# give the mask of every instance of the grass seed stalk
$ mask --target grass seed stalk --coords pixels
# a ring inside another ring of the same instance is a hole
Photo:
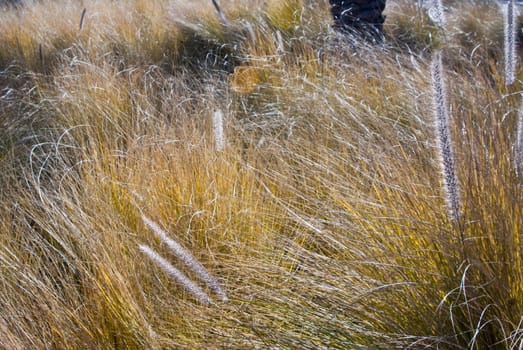
[[[198,262],[194,256],[185,248],[175,241],[167,236],[166,232],[161,229],[157,224],[146,216],[142,216],[143,222],[160,238],[163,243],[167,245],[170,251],[174,255],[183,261],[185,265],[195,272],[217,295],[219,295],[222,301],[229,301],[226,293],[217,279],[212,276],[205,268],[202,264]]]
[[[509,0],[504,6],[504,52],[505,74],[505,81],[507,85],[512,85],[515,80],[516,58],[516,48],[515,29],[516,25],[515,20],[515,11],[514,0]]]
[[[458,222],[460,217],[461,205],[460,192],[458,180],[456,173],[455,161],[450,126],[450,119],[448,110],[447,93],[444,77],[441,51],[437,52],[434,56],[431,67],[432,86],[434,111],[439,157],[443,174],[443,183],[446,202],[450,219],[454,222]]]

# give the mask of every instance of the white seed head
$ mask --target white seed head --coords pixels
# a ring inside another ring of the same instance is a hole
[[[222,301],[229,301],[225,291],[217,279],[212,276],[205,268],[202,264],[200,264],[194,256],[185,248],[173,239],[169,238],[165,232],[154,222],[150,219],[143,215],[142,214],[142,219],[147,226],[151,229],[169,249],[172,254],[181,260],[188,267],[197,274],[199,278],[207,284],[212,291],[216,293],[220,297]]]
[[[443,183],[446,201],[449,213],[449,216],[452,221],[458,221],[460,216],[461,201],[458,181],[456,172],[450,128],[450,121],[446,96],[446,88],[443,75],[441,52],[437,52],[433,60],[431,69],[432,77],[433,100],[437,140],[440,160],[443,176]]]
[[[202,289],[191,280],[182,272],[172,265],[165,259],[157,253],[151,248],[144,245],[140,245],[139,247],[141,251],[145,254],[154,262],[158,265],[168,274],[179,283],[183,286],[190,292],[203,304],[210,304],[212,300]]]

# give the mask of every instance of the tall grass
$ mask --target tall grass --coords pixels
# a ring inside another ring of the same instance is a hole
[[[515,162],[514,166],[515,166],[517,172],[520,172],[523,167],[523,99],[519,109],[517,125],[516,134],[517,132],[515,151]]]
[[[405,13],[415,10],[410,2],[398,0],[388,8],[389,42],[375,47],[332,32],[328,5],[310,1],[236,1],[219,3],[230,25],[222,26],[211,1],[182,2],[141,0],[88,3],[80,32],[83,4],[57,2],[36,2],[0,13],[1,87],[0,210],[0,348],[170,349],[191,348],[381,349],[400,348],[480,349],[487,348],[516,349],[522,347],[523,277],[521,250],[521,179],[514,170],[513,145],[517,143],[517,84],[506,87],[502,50],[484,47],[494,38],[503,36],[503,25],[476,25],[473,2],[447,3],[445,74],[450,82],[445,94],[449,108],[448,133],[452,138],[455,173],[460,185],[459,230],[448,215],[447,198],[441,190],[441,166],[433,131],[433,88],[430,52],[442,44],[429,40],[437,31],[422,8],[412,27]],[[501,24],[495,3],[483,3],[482,21]],[[227,116],[226,148],[217,143],[221,132],[216,110]],[[162,229],[143,219],[143,213],[161,223]],[[226,292],[227,303],[208,302],[215,295],[222,299]],[[401,28],[410,28],[409,36],[400,36]],[[463,38],[478,38],[474,47]],[[415,46],[413,37],[427,40]],[[51,16],[60,7],[64,16]],[[43,60],[37,56],[41,44]]]

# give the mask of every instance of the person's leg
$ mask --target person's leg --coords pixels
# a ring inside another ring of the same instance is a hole
[[[335,27],[342,25],[341,17],[342,15],[342,8],[344,4],[344,1],[340,0],[329,0],[331,11],[332,17],[333,15],[334,23]]]
[[[367,38],[375,40],[381,40],[383,36],[383,25],[385,18],[383,14],[385,7],[386,0],[329,0],[331,7],[331,11],[334,21],[334,27],[338,30],[345,32],[350,32],[354,34],[362,35]]]

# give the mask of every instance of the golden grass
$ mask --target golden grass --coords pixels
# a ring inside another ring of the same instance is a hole
[[[339,37],[329,27],[327,6],[307,1],[268,2],[240,1],[221,4],[231,26],[221,26],[211,2],[123,1],[89,3],[81,32],[78,27],[84,4],[67,2],[34,2],[19,10],[8,9],[0,14],[1,79],[0,218],[0,349],[123,349],[368,348],[517,349],[522,345],[523,277],[521,250],[521,180],[512,167],[520,86],[504,87],[500,49],[482,51],[460,41],[462,37],[480,38],[479,29],[493,38],[500,34],[498,26],[477,27],[463,12],[471,3],[448,15],[451,25],[443,42],[424,11],[403,0],[390,4],[388,21],[389,43],[376,47]],[[429,54],[435,47],[444,47],[457,164],[464,206],[459,226],[449,221],[443,195],[433,125]],[[196,274],[184,266],[142,222],[142,214],[150,218],[190,252],[223,285],[230,300],[203,305],[138,250],[146,243],[197,283]],[[215,150],[212,119],[217,110],[224,112],[225,149]],[[484,19],[496,24],[498,13],[493,4],[485,5]],[[410,27],[408,13],[419,13]]]

